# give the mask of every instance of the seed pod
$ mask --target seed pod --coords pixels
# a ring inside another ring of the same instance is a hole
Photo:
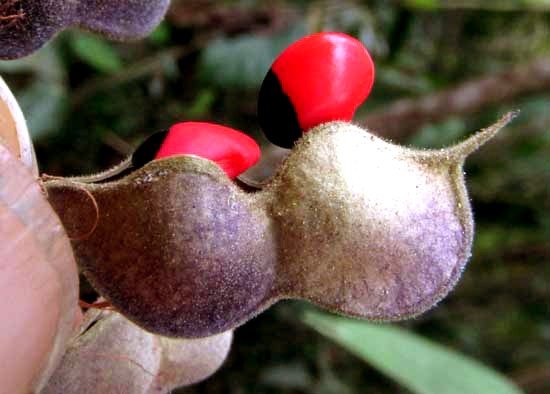
[[[152,162],[124,178],[107,183],[89,184],[67,180],[53,180],[45,183],[50,201],[57,211],[73,241],[73,247],[81,269],[99,293],[129,318],[148,330],[167,336],[195,337],[215,334],[236,326],[264,307],[265,300],[271,297],[271,288],[274,280],[276,252],[267,216],[254,201],[253,197],[240,190],[213,162],[193,156],[179,156]]]
[[[438,150],[415,150],[391,144],[347,122],[330,122],[312,129],[296,145],[273,180],[263,189],[254,193],[244,192],[212,162],[192,156],[180,156],[152,162],[125,177],[101,183],[85,183],[72,180],[54,180],[43,183],[53,204],[70,235],[91,233],[86,239],[72,241],[76,256],[84,272],[96,289],[127,317],[148,330],[168,336],[197,337],[211,335],[236,327],[280,298],[303,298],[339,313],[377,320],[394,320],[416,315],[428,309],[449,292],[458,279],[470,255],[473,233],[473,223],[462,172],[464,159],[510,121],[515,114],[508,114],[493,126],[450,148]]]
[[[278,292],[293,297],[304,298],[335,312],[375,320],[396,320],[416,315],[430,308],[447,294],[456,283],[470,255],[473,237],[473,219],[464,183],[462,166],[466,157],[491,137],[514,116],[510,114],[492,127],[453,147],[439,150],[415,150],[391,144],[349,123],[335,122],[324,124],[312,130],[299,142],[266,192],[272,194],[271,215],[277,222],[279,237],[279,253]]]
[[[61,0],[4,0],[0,6],[0,59],[12,59],[28,55],[42,46],[58,32],[72,26],[78,26],[88,30],[100,33],[114,39],[133,39],[142,37],[149,33],[161,20],[169,5],[169,0],[124,0],[76,0],[71,1]]]
[[[374,80],[374,65],[366,48],[357,39],[341,33],[318,33],[304,37],[290,46],[276,59],[264,80],[258,97],[258,115],[260,124],[267,137],[273,144],[290,149],[302,133],[322,123],[338,120],[351,121],[355,110],[367,97],[371,90]]]
[[[60,364],[48,384],[41,393],[46,394],[62,393],[66,394],[109,393],[119,392],[137,394],[157,394],[168,393],[175,388],[193,384],[206,378],[218,369],[226,357],[231,345],[232,332],[228,331],[212,337],[191,340],[168,338],[150,334],[133,324],[116,312],[90,310],[86,314],[82,332],[72,340]]]

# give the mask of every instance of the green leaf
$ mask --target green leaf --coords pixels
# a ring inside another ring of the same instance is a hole
[[[198,91],[196,97],[186,112],[186,117],[190,119],[197,119],[206,116],[211,110],[216,98],[215,92],[210,89],[203,89]]]
[[[550,5],[550,0],[502,0],[494,1],[472,0],[448,0],[444,1],[440,0],[407,0],[403,3],[409,7],[429,10],[444,9],[448,8],[453,9],[480,9],[496,11],[510,11],[515,10],[519,11],[528,10],[539,10],[543,11],[548,9]]]
[[[418,8],[422,9],[433,10],[431,9],[436,9],[438,5],[438,1],[436,0],[409,0],[405,1],[405,4],[409,6]]]
[[[77,33],[71,37],[70,42],[71,47],[78,58],[85,63],[102,72],[109,73],[113,73],[119,71],[123,68],[123,62],[118,54],[109,43],[93,35],[84,33]]]
[[[467,135],[467,127],[464,120],[459,117],[450,117],[436,124],[430,124],[423,127],[408,140],[407,142],[415,146],[426,148],[438,149],[444,146],[451,145],[463,138]]]
[[[19,96],[19,102],[26,117],[27,123],[33,139],[37,140],[45,137],[61,128],[64,121],[68,108],[68,99],[66,86],[62,83],[56,80],[35,78],[33,82]]]
[[[166,22],[161,22],[151,33],[148,38],[150,42],[158,46],[168,46],[170,39],[171,33],[170,28]]]
[[[61,53],[58,42],[54,41],[45,47],[29,56],[15,60],[5,61],[0,61],[0,71],[8,73],[32,73],[41,78],[51,80],[63,81],[66,77],[66,70],[61,58]]]
[[[390,324],[374,324],[316,312],[308,311],[303,318],[304,322],[320,333],[330,338],[352,353],[363,359],[380,371],[401,384],[414,393],[423,394],[486,394],[490,393],[507,394],[518,394],[522,392],[502,375],[478,362],[443,346],[432,342]]]

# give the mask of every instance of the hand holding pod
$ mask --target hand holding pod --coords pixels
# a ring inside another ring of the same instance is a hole
[[[302,298],[336,312],[376,320],[393,320],[414,316],[432,307],[452,289],[470,256],[473,237],[473,220],[462,173],[464,159],[503,128],[515,115],[511,112],[491,127],[450,148],[435,150],[416,150],[393,145],[348,122],[371,89],[374,73],[369,54],[357,41],[339,33],[322,33],[300,40],[281,55],[263,84],[259,105],[260,121],[270,140],[293,148],[275,177],[262,189],[251,194],[229,179],[246,165],[224,165],[224,157],[236,159],[236,163],[251,163],[242,152],[255,152],[249,142],[229,137],[216,126],[200,126],[203,137],[180,144],[177,140],[195,125],[177,126],[137,151],[132,160],[137,170],[123,177],[100,183],[88,183],[77,180],[52,180],[43,184],[69,233],[81,234],[94,224],[95,212],[87,193],[91,194],[98,207],[97,227],[87,239],[72,242],[82,270],[96,289],[127,317],[151,332],[178,337],[205,337],[236,327],[282,298]],[[206,140],[212,136],[223,139],[221,157]]]

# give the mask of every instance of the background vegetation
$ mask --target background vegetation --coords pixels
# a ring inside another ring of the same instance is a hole
[[[403,143],[427,147],[444,146],[490,123],[507,110],[521,109],[521,116],[494,141],[470,158],[466,169],[477,225],[474,255],[456,290],[435,309],[412,321],[393,324],[472,357],[501,372],[530,394],[550,392],[550,51],[550,2],[543,0],[414,0],[398,2],[382,1],[235,1],[175,0],[165,22],[147,39],[136,43],[113,43],[82,32],[66,31],[34,55],[18,61],[0,62],[0,71],[15,92],[28,119],[42,172],[58,175],[72,175],[102,170],[124,158],[145,136],[183,120],[203,120],[221,123],[245,131],[263,141],[256,117],[256,100],[260,82],[277,54],[290,43],[307,33],[321,30],[344,31],[357,37],[370,49],[378,69],[373,93],[356,116],[356,122],[372,127],[379,134]],[[470,375],[458,364],[445,375],[422,367],[428,378],[420,389],[397,378],[397,382],[359,358],[302,323],[304,319],[323,333],[323,322],[304,312],[312,308],[299,302],[282,302],[237,330],[229,360],[213,378],[183,391],[190,393],[371,393],[446,392],[448,375],[483,388],[483,377]],[[398,371],[408,371],[434,356],[421,347],[408,350],[414,357],[391,360]],[[357,342],[368,351],[383,339],[375,328]]]

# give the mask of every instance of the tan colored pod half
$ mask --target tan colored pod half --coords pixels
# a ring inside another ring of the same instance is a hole
[[[129,321],[119,313],[104,311],[90,310],[86,314],[81,333],[72,340],[60,364],[41,394],[70,394],[103,393],[159,394],[168,393],[175,388],[192,384],[205,379],[217,370],[225,359],[231,346],[232,330],[208,338],[192,339],[176,339],[157,336],[145,331]]]
[[[19,159],[29,168],[34,176],[38,175],[37,163],[31,139],[23,114],[14,96],[2,78],[0,76],[0,144],[4,145]]]
[[[215,163],[192,156],[180,157],[154,161],[120,180],[103,183],[85,183],[68,180],[52,180],[44,184],[50,200],[73,239],[73,246],[79,265],[96,290],[126,316],[147,330],[167,336],[184,337],[202,337],[225,331],[236,326],[265,308],[272,297],[272,286],[275,279],[276,250],[269,219],[264,211],[258,207],[251,196],[238,188]]]
[[[229,352],[231,346],[233,335],[233,331],[229,330],[209,337],[188,339],[171,338],[160,336],[156,336],[163,349],[160,368],[160,372],[156,379],[156,386],[166,389],[172,389],[183,386],[194,384],[207,378],[215,372],[222,364],[225,360]],[[159,392],[151,390],[150,394]]]
[[[287,297],[303,298],[336,312],[376,320],[396,320],[416,315],[431,307],[448,293],[457,281],[471,253],[473,226],[471,210],[464,183],[462,166],[466,156],[491,137],[511,119],[511,113],[490,128],[453,147],[440,150],[415,150],[391,144],[350,123],[342,122],[327,123],[308,132],[295,148],[266,192],[272,195],[271,215],[278,223],[279,254],[278,293]]]

